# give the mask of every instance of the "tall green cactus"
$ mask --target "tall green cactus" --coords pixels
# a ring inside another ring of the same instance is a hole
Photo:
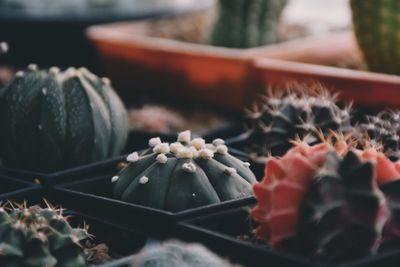
[[[49,172],[84,164],[103,159],[119,154],[125,145],[128,132],[127,113],[121,101],[111,87],[108,79],[101,79],[83,68],[77,69],[71,68],[66,71],[61,71],[55,67],[48,70],[38,70],[37,65],[30,65],[26,71],[19,71],[11,82],[0,91],[0,136],[1,158],[7,166],[31,170]]]
[[[288,0],[220,0],[219,3],[220,9],[218,18],[211,36],[211,43],[216,46],[230,47],[235,48],[245,48],[261,46],[265,44],[277,42],[278,38],[277,32],[280,15],[287,1]]]
[[[351,6],[353,14],[353,18],[354,30],[360,47],[363,53],[366,62],[370,70],[380,72],[394,74],[400,74],[400,2],[396,0],[351,0]]]

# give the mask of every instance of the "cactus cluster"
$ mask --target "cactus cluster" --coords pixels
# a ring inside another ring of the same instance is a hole
[[[161,244],[151,244],[144,248],[141,252],[134,256],[131,267],[158,267],[160,266],[167,267],[234,267],[230,263],[222,259],[201,245],[197,244],[188,244],[178,241],[171,240],[173,241],[167,241]]]
[[[65,71],[61,71],[56,66],[46,70],[39,70],[37,66],[32,64],[24,71],[17,72],[15,77],[10,83],[0,90],[0,135],[1,157],[5,165],[10,167],[45,172],[55,171],[104,159],[119,154],[125,145],[127,139],[128,129],[127,113],[121,101],[112,88],[109,80],[105,78],[101,79],[84,68],[70,68]]]
[[[271,91],[267,97],[254,104],[252,110],[246,110],[249,132],[248,130],[247,144],[250,154],[253,159],[270,154],[279,156],[284,154],[292,145],[292,140],[299,138],[311,144],[321,142],[324,137],[330,135],[331,131],[335,131],[341,133],[346,133],[352,129],[351,122],[351,106],[341,108],[337,103],[336,96],[331,94],[320,85],[313,85],[310,87],[304,87],[304,85],[295,86],[280,90]]]
[[[353,16],[353,22],[355,34],[366,62],[370,70],[380,72],[395,74],[400,74],[400,52],[399,48],[400,44],[400,19],[398,15],[400,11],[400,3],[396,0],[350,0]]]
[[[191,138],[191,131],[186,131],[179,134],[176,143],[162,143],[160,138],[152,138],[149,142],[150,148],[140,154],[136,152],[127,156],[128,166],[111,179],[115,183],[114,190],[114,197],[123,201],[175,212],[248,196],[252,195],[252,186],[256,181],[255,176],[249,168],[250,164],[243,162],[229,154],[223,140],[219,139],[214,140],[212,144],[206,144],[203,138]]]
[[[219,15],[211,35],[211,43],[216,46],[236,48],[245,48],[261,46],[266,44],[273,43],[278,41],[278,31],[279,19],[283,9],[286,4],[287,0],[219,0]]]
[[[375,116],[366,116],[366,122],[359,125],[359,129],[361,134],[360,138],[368,137],[368,142],[374,142],[377,146],[381,146],[384,153],[393,160],[400,160],[400,111],[396,110],[392,111],[386,110],[381,112]]]
[[[256,233],[257,237],[263,240],[273,247],[292,251],[304,255],[321,257],[326,260],[339,261],[359,256],[375,254],[391,244],[400,242],[400,237],[397,233],[399,228],[398,191],[396,193],[400,180],[400,163],[395,163],[391,161],[382,153],[370,148],[361,150],[348,145],[343,146],[339,149],[327,143],[310,146],[305,143],[299,143],[281,158],[271,158],[266,165],[264,180],[254,186],[254,192],[258,203],[251,213],[251,217],[259,223]]]
[[[72,228],[62,214],[62,211],[53,207],[42,208],[38,206],[27,207],[26,204],[21,205],[11,204],[12,205],[0,207],[0,258],[1,266],[26,267],[87,267],[83,250],[79,242],[90,237],[86,230],[81,228]]]

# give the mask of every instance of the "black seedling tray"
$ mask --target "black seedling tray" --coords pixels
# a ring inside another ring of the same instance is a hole
[[[330,264],[311,259],[273,249],[264,244],[240,239],[239,236],[247,234],[254,226],[249,217],[249,211],[251,206],[247,205],[239,208],[235,208],[183,221],[178,224],[176,233],[177,232],[181,238],[192,241],[202,242],[203,243],[218,253],[246,266],[263,267],[268,266],[291,267],[378,267],[398,267],[400,262],[400,248],[395,251],[385,252],[373,257],[367,257],[339,264]]]
[[[36,193],[40,192],[40,186],[30,183],[11,178],[6,176],[0,175],[0,201],[6,200],[10,198],[18,198],[20,199],[30,195],[34,193]]]
[[[63,170],[58,172],[50,173],[42,173],[22,170],[2,167],[0,167],[0,175],[4,175],[18,179],[30,182],[38,182],[45,186],[59,184],[73,181],[80,178],[85,177],[91,176],[92,177],[100,175],[113,175],[118,172],[117,165],[122,162],[125,162],[126,156],[121,156],[111,159],[80,166],[74,168]]]
[[[49,199],[54,202],[61,203],[66,207],[101,218],[110,218],[118,222],[129,224],[139,225],[145,229],[149,229],[157,231],[160,230],[162,234],[165,231],[169,232],[171,227],[178,221],[185,219],[192,218],[217,211],[253,203],[255,198],[251,197],[233,200],[179,212],[171,212],[133,204],[114,199],[112,196],[113,186],[111,182],[111,176],[100,176],[54,187],[49,190]]]

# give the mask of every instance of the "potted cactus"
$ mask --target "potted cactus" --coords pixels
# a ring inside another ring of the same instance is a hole
[[[148,92],[167,97],[174,95],[202,103],[206,103],[221,107],[236,108],[243,106],[252,94],[253,78],[250,69],[251,59],[262,55],[266,45],[278,41],[277,32],[278,20],[287,0],[220,0],[219,5],[219,11],[211,10],[210,14],[192,14],[173,20],[113,24],[96,26],[89,28],[87,35],[94,44],[102,60],[105,73],[118,82],[117,86],[121,91],[121,95],[127,100],[143,88]]]

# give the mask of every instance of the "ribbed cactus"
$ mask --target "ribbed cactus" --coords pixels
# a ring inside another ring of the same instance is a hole
[[[395,74],[400,74],[400,18],[398,14],[400,13],[400,3],[396,0],[350,0],[353,16],[354,31],[368,67],[373,71]]]
[[[382,112],[375,116],[366,116],[366,122],[359,125],[359,129],[362,136],[360,137],[367,137],[371,140],[367,142],[373,141],[377,146],[382,146],[383,152],[388,155],[391,159],[396,160],[400,160],[400,111],[396,110],[392,111],[387,110]]]
[[[113,90],[108,79],[101,79],[84,68],[76,69],[70,68],[64,72],[55,67],[45,70],[38,70],[37,65],[30,65],[27,70],[18,72],[13,80],[0,91],[0,135],[1,157],[6,165],[12,167],[47,172],[59,170],[104,159],[119,154],[125,145],[127,138],[128,130],[127,113],[121,101]]]
[[[313,146],[303,143],[299,143],[281,158],[273,158],[268,161],[265,171],[265,176],[262,182],[254,186],[254,192],[258,203],[251,212],[251,216],[259,225],[255,235],[273,247],[292,251],[304,255],[321,257],[324,261],[339,261],[355,257],[375,254],[391,245],[400,243],[400,221],[398,203],[399,198],[400,163],[391,162],[384,154],[371,148],[361,149],[354,148],[350,145],[333,147],[330,143],[324,143]]]
[[[81,241],[90,237],[86,229],[76,228],[72,228],[62,215],[61,211],[51,207],[47,208],[41,208],[38,206],[33,206],[28,208],[24,205],[17,206],[13,205],[9,210],[4,207],[0,208],[0,260],[1,266],[8,267],[81,267],[87,266],[80,242]]]
[[[273,43],[278,41],[278,30],[279,18],[287,0],[219,0],[219,16],[214,27],[211,37],[211,43],[216,46],[230,47],[235,48],[245,48],[261,46],[266,44]]]
[[[149,141],[150,148],[140,155],[135,152],[128,156],[127,161],[131,163],[112,179],[116,183],[114,189],[114,197],[127,202],[175,212],[248,196],[252,195],[252,185],[257,181],[249,168],[249,164],[241,161],[229,154],[223,140],[217,139],[211,144],[206,144],[204,140],[200,138],[191,139],[190,130],[179,134],[177,142],[172,144],[164,143],[158,138],[154,138]]]
[[[190,267],[234,267],[230,263],[220,258],[203,246],[199,244],[188,244],[178,241],[168,241],[161,244],[151,244],[146,247],[133,258],[132,267]]]
[[[292,140],[299,138],[311,144],[322,141],[323,137],[330,135],[332,130],[338,132],[345,133],[351,130],[351,107],[340,108],[336,103],[336,96],[331,94],[326,90],[318,85],[308,88],[303,87],[303,85],[297,85],[292,88],[284,89],[271,93],[267,97],[262,99],[255,103],[252,110],[246,110],[249,130],[247,141],[248,149],[253,158],[265,156],[269,154],[276,155],[283,155],[292,145]]]

